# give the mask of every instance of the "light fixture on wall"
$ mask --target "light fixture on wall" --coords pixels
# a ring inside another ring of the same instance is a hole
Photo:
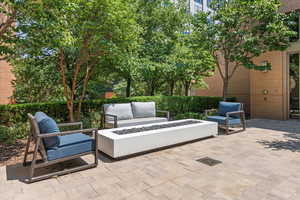
[[[270,92],[266,89],[263,89],[262,92],[263,95],[268,95],[269,93]]]

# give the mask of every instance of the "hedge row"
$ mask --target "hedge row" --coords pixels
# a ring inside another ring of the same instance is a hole
[[[162,110],[166,110],[170,111],[172,117],[178,115],[176,114],[191,112],[197,112],[195,113],[203,112],[205,109],[216,108],[218,104],[222,99],[221,97],[208,97],[192,96],[188,97],[184,96],[151,96],[147,97],[139,97],[121,98],[105,99],[86,101],[83,103],[82,108],[83,117],[88,116],[89,113],[94,112],[100,112],[101,108],[104,103],[122,103],[139,101],[144,102],[149,101],[153,101],[157,103],[158,108]],[[50,103],[30,103],[26,104],[6,105],[0,105],[0,125],[10,126],[19,123],[27,121],[27,113],[34,113],[38,111],[42,111],[53,117],[57,120],[62,121],[67,121],[67,115],[66,102],[52,102]],[[234,101],[234,97],[229,100]]]

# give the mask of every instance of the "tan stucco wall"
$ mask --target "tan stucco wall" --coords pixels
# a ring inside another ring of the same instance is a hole
[[[255,64],[259,65],[263,62],[266,61],[270,62],[272,66],[272,70],[266,72],[251,70],[250,76],[251,114],[251,118],[260,118],[279,119],[281,120],[286,119],[285,100],[287,94],[286,89],[285,81],[286,79],[284,59],[285,52],[275,51],[277,52],[269,52],[262,55],[254,59]],[[268,94],[263,94],[265,90]]]
[[[240,66],[231,79],[229,83],[229,95],[237,98],[238,101],[244,103],[246,112],[250,113],[250,75],[249,70],[245,68],[242,66]],[[215,73],[212,77],[205,78],[205,82],[207,83],[208,87],[209,88],[203,89],[196,89],[194,90],[194,94],[200,96],[222,96],[223,94],[223,83],[219,72],[216,68]]]
[[[0,61],[0,104],[6,104],[11,103],[10,97],[12,96],[13,92],[13,88],[11,83],[14,78],[14,77],[11,71],[12,67],[6,62],[4,61]]]
[[[300,0],[281,0],[281,1],[283,5],[282,9],[280,9],[284,12],[289,12],[295,10],[299,10],[300,8]]]

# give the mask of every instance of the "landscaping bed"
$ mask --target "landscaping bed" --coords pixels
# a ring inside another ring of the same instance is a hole
[[[22,163],[26,145],[26,139],[18,139],[15,143],[11,144],[0,143],[0,166],[13,165],[17,163]]]

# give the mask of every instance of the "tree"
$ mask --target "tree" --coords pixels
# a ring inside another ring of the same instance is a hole
[[[16,79],[13,81],[14,91],[13,97],[17,103],[30,103],[43,102],[56,101],[63,100],[63,88],[60,82],[60,78],[59,74],[55,70],[55,61],[51,60],[45,66],[44,62],[39,63],[38,60],[34,60],[31,58],[22,58],[12,63],[13,67],[13,72]]]
[[[64,90],[64,96],[67,102],[67,106],[70,121],[79,120],[81,112],[81,105],[86,96],[88,84],[93,74],[97,73],[101,73],[101,68],[106,56],[112,53],[114,49],[119,48],[123,49],[137,38],[136,27],[135,13],[130,5],[130,1],[122,0],[113,0],[115,1],[104,0],[100,1],[96,0],[42,0],[37,3],[34,2],[26,4],[26,9],[31,11],[30,13],[26,12],[18,18],[18,30],[20,33],[18,42],[15,47],[19,51],[19,57],[28,56],[42,59],[46,57],[54,57],[56,69],[60,76]]]
[[[203,77],[210,76],[215,66],[214,60],[209,51],[202,48],[198,48],[194,47],[193,40],[191,40],[190,34],[182,34],[179,41],[174,49],[173,53],[169,56],[169,62],[173,67],[171,68],[175,71],[169,71],[166,75],[173,78],[173,81],[169,77],[169,82],[172,88],[175,83],[174,81],[177,80],[181,81],[184,91],[185,96],[188,96],[192,84],[201,85]]]
[[[289,20],[290,15],[284,14],[279,12],[280,4],[280,0],[232,0],[230,1],[215,1],[211,4],[212,12],[207,14],[201,13],[195,16],[193,23],[193,34],[195,43],[201,48],[205,48],[210,51],[214,58],[223,81],[223,96],[225,100],[228,96],[228,85],[230,80],[240,66],[243,66],[249,69],[260,70],[271,69],[270,63],[265,66],[258,66],[253,63],[253,59],[265,52],[277,50],[285,50],[289,45],[289,38],[295,34],[289,29],[286,22]],[[222,62],[225,62],[223,70]]]
[[[138,9],[138,22],[144,31],[141,34],[142,42],[138,57],[141,59],[141,63],[139,67],[140,75],[140,79],[147,83],[147,95],[154,95],[158,88],[162,85],[161,82],[163,78],[163,68],[167,66],[167,58],[172,52],[177,42],[180,33],[186,31],[186,26],[190,15],[188,12],[186,2],[185,0],[181,0],[176,3],[169,0],[155,0],[151,1],[147,0],[139,0],[137,5]]]
[[[157,91],[158,87],[162,85],[164,81],[162,78],[163,71],[166,64],[154,62],[149,59],[145,59],[147,58],[141,60],[140,64],[138,68],[139,77],[139,81],[145,82],[146,84],[145,95],[148,96],[154,96],[156,91]]]
[[[16,20],[21,10],[23,10],[24,1],[20,0],[0,0],[0,59],[3,60],[8,59],[14,52],[10,47],[11,44],[15,41],[16,31],[15,26],[17,21]],[[30,2],[30,0],[27,1]]]
[[[114,56],[114,62],[118,62],[114,64],[113,65],[113,69],[110,65],[109,68],[108,73],[115,73],[120,77],[121,77],[125,80],[126,84],[125,95],[126,97],[130,97],[132,92],[131,90],[133,83],[134,80],[138,77],[137,72],[138,74],[138,67],[140,63],[140,59],[138,57],[137,52],[138,48],[134,48],[136,49],[126,49],[123,51],[118,51],[118,56]],[[119,60],[117,59],[115,58],[119,58]]]
[[[164,76],[164,80],[166,81],[169,90],[168,95],[172,96],[174,95],[174,91],[177,83],[180,77],[180,72],[179,74],[178,66],[174,62],[173,57],[170,56],[169,60],[170,64],[167,64],[164,69],[163,72]]]

